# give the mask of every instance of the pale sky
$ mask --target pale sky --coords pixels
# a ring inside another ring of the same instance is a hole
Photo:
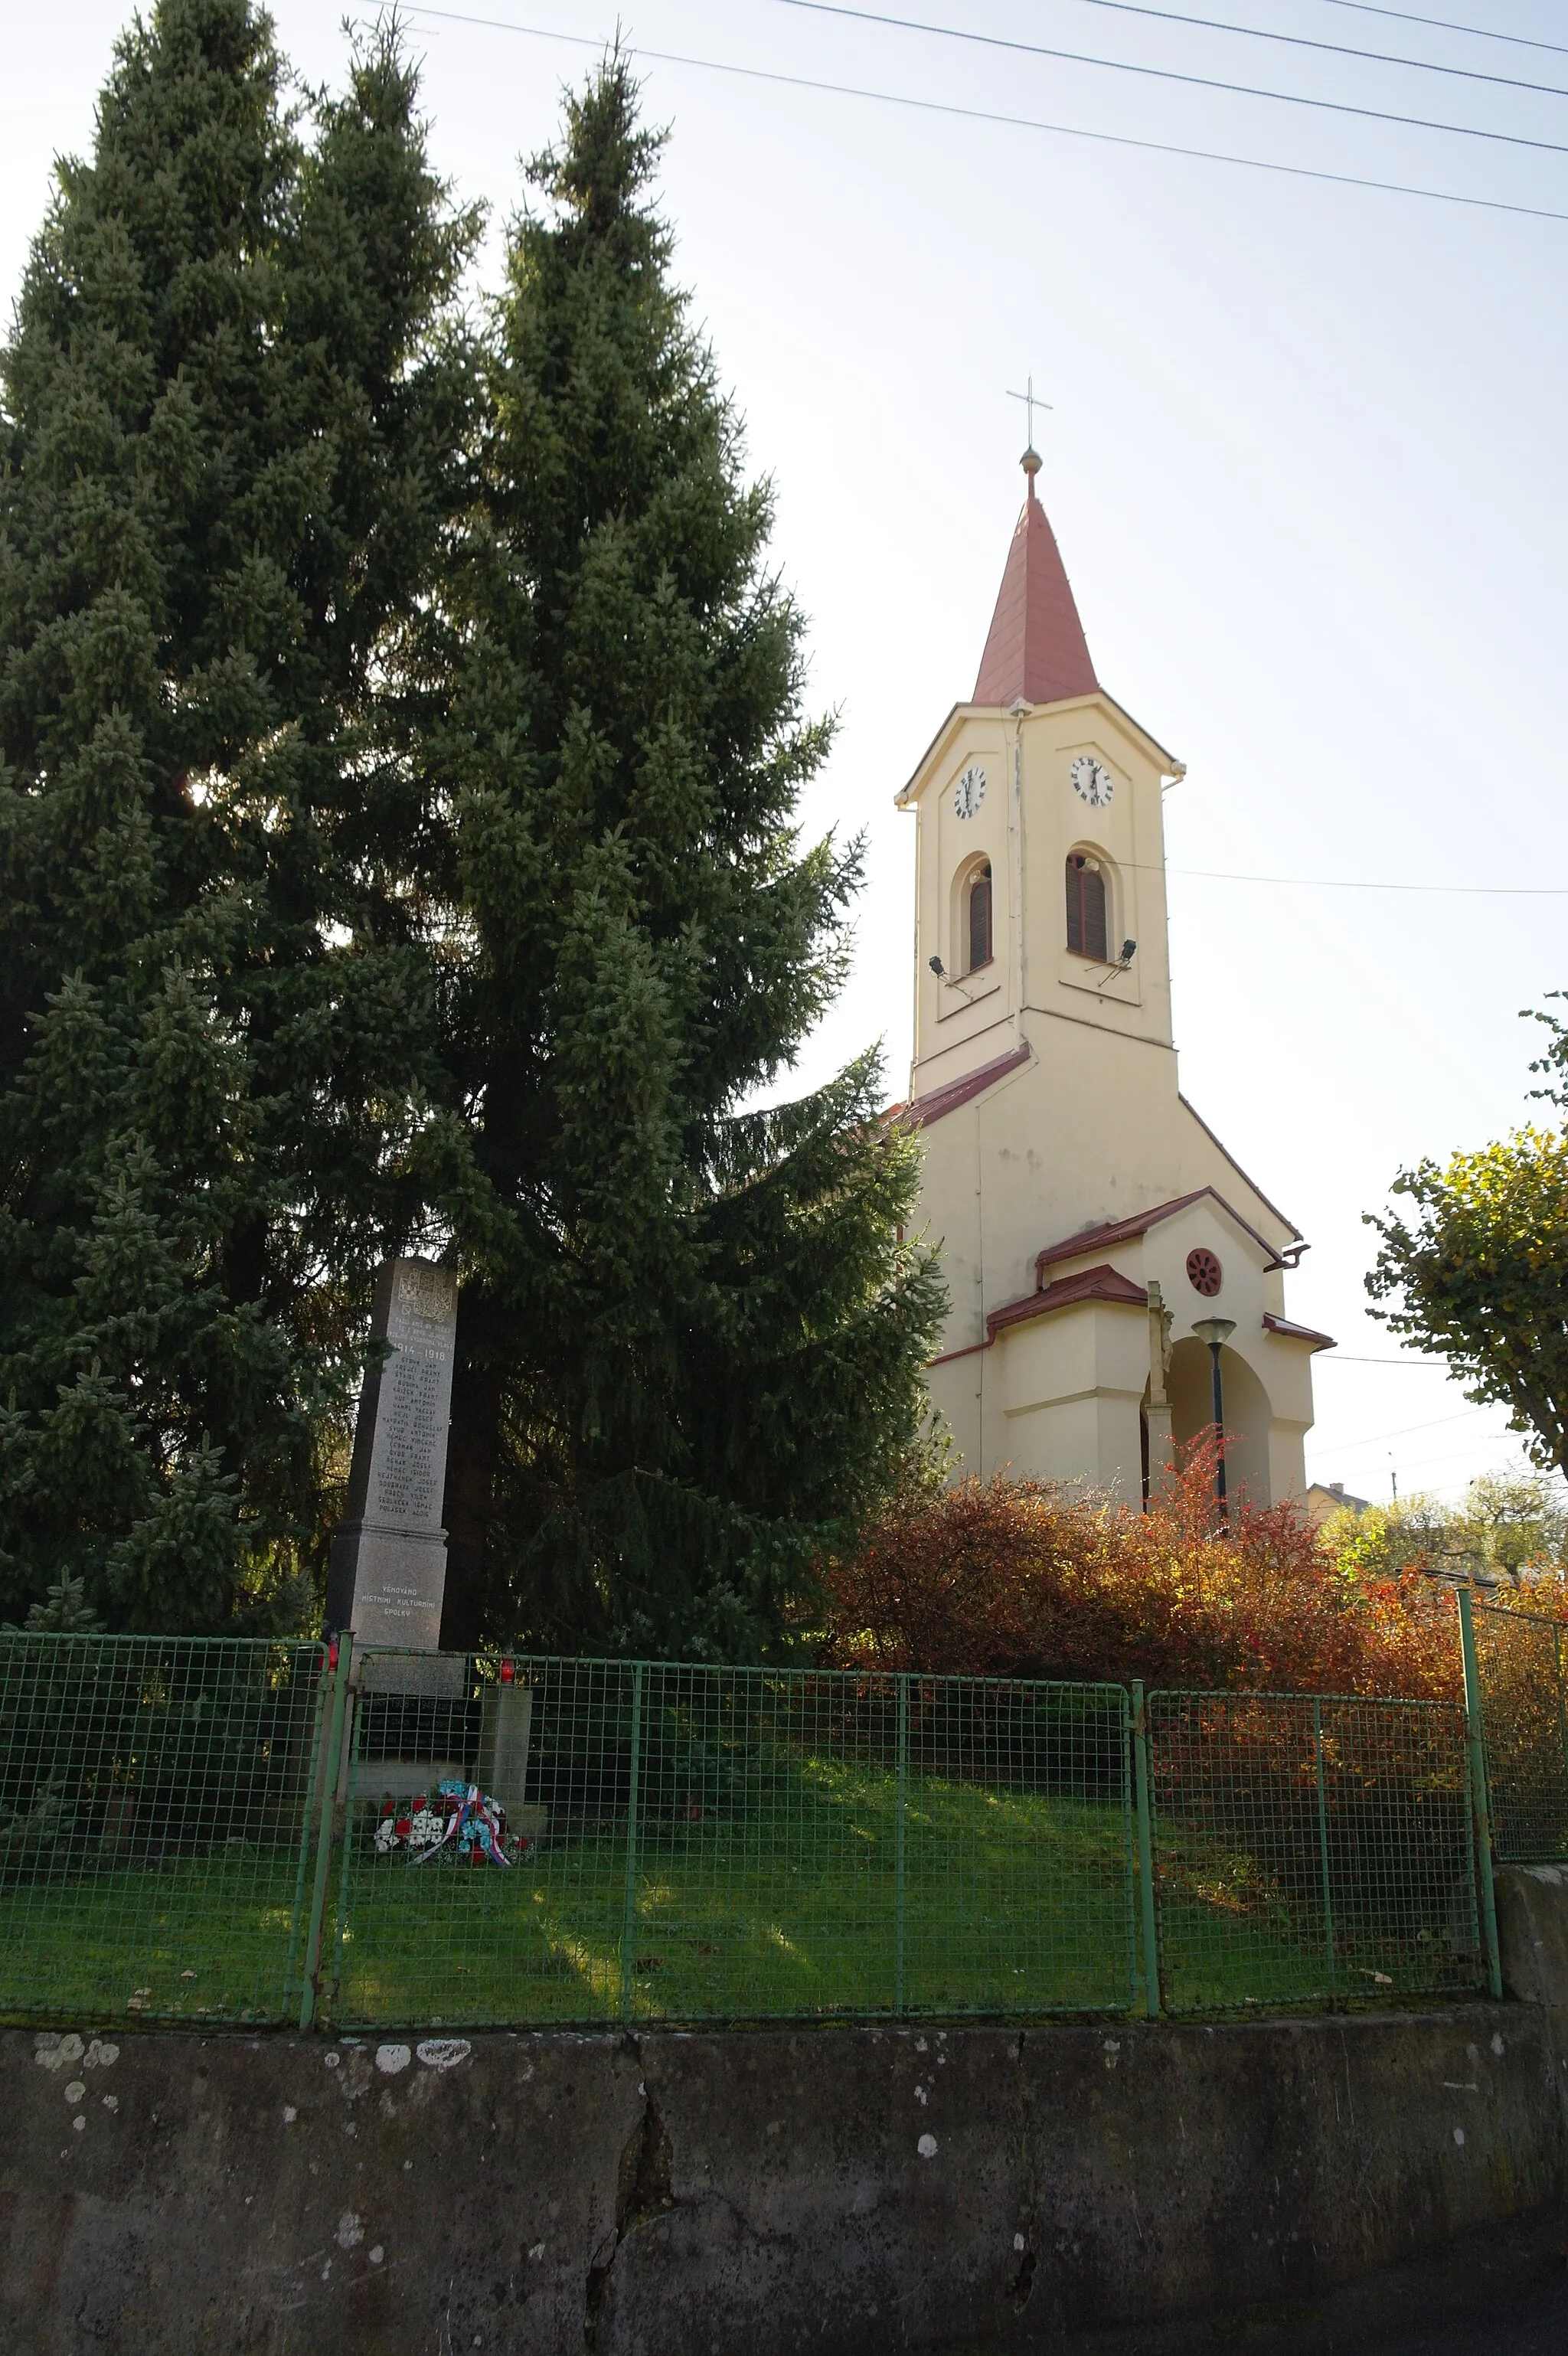
[[[1366,1227],[1400,1164],[1478,1144],[1526,1119],[1536,1030],[1517,1014],[1567,981],[1568,813],[1563,806],[1565,277],[1568,262],[1568,16],[1541,0],[1427,0],[1427,12],[1521,37],[1511,44],[1334,0],[1203,0],[1229,22],[1557,88],[1553,95],[1186,26],[1087,0],[910,0],[902,13],[976,33],[1506,135],[1469,137],[965,43],[763,0],[623,0],[652,116],[672,128],[663,186],[678,264],[778,494],[777,560],[811,618],[815,701],[841,710],[841,737],[805,819],[867,831],[870,861],[853,984],[800,1071],[808,1084],[871,1038],[885,1041],[890,1097],[904,1093],[910,1043],[913,827],[891,798],[976,669],[1019,498],[1023,411],[1006,395],[1031,372],[1045,400],[1040,483],[1104,685],[1189,766],[1167,801],[1177,1026],[1184,1092],[1313,1245],[1287,1291],[1290,1313],[1339,1337],[1319,1358],[1307,1473],[1376,1498],[1422,1488],[1448,1496],[1520,1452],[1497,1411],[1471,1409],[1440,1367],[1385,1364],[1395,1346],[1365,1312]],[[615,28],[614,0],[479,0],[464,20],[410,7],[440,166],[500,220],[592,50],[504,25],[596,41]],[[58,152],[83,148],[122,6],[112,0],[0,1],[0,286],[13,294]],[[1353,187],[798,86],[814,82],[1558,212],[1557,220]],[[308,80],[335,80],[345,54],[337,5],[286,0],[274,10],[283,48]],[[1498,886],[1507,892],[1335,889],[1334,884]]]

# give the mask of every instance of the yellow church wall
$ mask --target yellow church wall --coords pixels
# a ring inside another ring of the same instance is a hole
[[[1033,1290],[1036,1255],[1086,1226],[1125,1218],[1203,1186],[1214,1186],[1276,1249],[1292,1240],[1290,1231],[1216,1147],[1177,1095],[1173,1055],[1096,1030],[1044,1020],[1023,1027],[1037,1059],[923,1130],[923,1218],[933,1239],[940,1242],[952,1306],[942,1345],[946,1352],[984,1339],[986,1313]],[[1255,1311],[1280,1313],[1284,1293],[1259,1281]]]
[[[1085,1465],[1094,1465],[1098,1482],[1136,1500],[1142,1485],[1139,1411],[1149,1373],[1147,1312],[1121,1304],[1089,1303],[1059,1311],[1008,1330],[990,1351],[1001,1413],[997,1446],[1016,1474],[1062,1480],[1083,1477]]]
[[[1173,1316],[1173,1339],[1207,1356],[1189,1331],[1201,1316],[1225,1315],[1237,1329],[1223,1356],[1236,1370],[1237,1476],[1260,1501],[1304,1490],[1303,1436],[1312,1419],[1309,1345],[1269,1333],[1263,1316],[1283,1313],[1283,1279],[1246,1227],[1254,1225],[1275,1248],[1290,1239],[1284,1224],[1246,1184],[1171,1090],[1161,1119],[1152,1119],[1151,1091],[1137,1086],[1142,1050],[1115,1042],[1130,1061],[1124,1087],[1095,1091],[1096,1118],[1072,1118],[1061,1102],[1086,1092],[1059,1084],[1090,1051],[1076,1041],[1052,1071],[1033,1063],[925,1131],[923,1203],[931,1239],[939,1242],[951,1305],[943,1351],[967,1353],[932,1367],[928,1387],[967,1467],[987,1473],[1008,1464],[1019,1477],[1062,1478],[1092,1462],[1101,1481],[1119,1480],[1125,1495],[1140,1494],[1137,1406],[1149,1373],[1146,1318],[1115,1304],[1090,1304],[1005,1329],[985,1348],[987,1314],[1034,1291],[1037,1253],[1087,1224],[1126,1217],[1205,1186],[1228,1198],[1239,1217],[1206,1195],[1137,1237],[1052,1263],[1048,1281],[1104,1263],[1142,1288],[1156,1280]],[[1104,1325],[1136,1365],[1075,1363],[1083,1332]],[[1097,1419],[1083,1410],[1044,1412],[1044,1399],[1073,1400],[1096,1384],[1132,1401]],[[1187,1255],[1200,1246],[1217,1255],[1224,1276],[1217,1297],[1200,1296],[1187,1279]],[[1175,1428],[1183,1440],[1211,1417],[1205,1390],[1201,1411]],[[1093,1424],[1095,1454],[1072,1459]]]
[[[982,1444],[983,1387],[978,1365],[987,1353],[981,1350],[946,1360],[938,1360],[926,1370],[926,1387],[931,1408],[951,1442],[959,1472],[988,1477],[1001,1467],[987,1455]]]
[[[1014,1453],[1000,1455],[996,1469],[1010,1478],[1051,1480],[1068,1485],[1111,1488],[1122,1500],[1136,1504],[1141,1487],[1138,1402],[1093,1395],[1063,1402],[1043,1403],[1022,1419],[1009,1419],[1003,1432],[1003,1448],[1011,1443]]]

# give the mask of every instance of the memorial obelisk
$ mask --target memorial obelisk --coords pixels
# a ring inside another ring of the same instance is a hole
[[[433,1262],[404,1257],[384,1263],[378,1276],[373,1306],[372,1337],[389,1345],[383,1360],[366,1374],[358,1408],[345,1518],[332,1544],[325,1620],[332,1630],[352,1630],[356,1644],[433,1652],[438,1649],[446,1569],[446,1531],[441,1526],[455,1337],[457,1283],[454,1272]]]

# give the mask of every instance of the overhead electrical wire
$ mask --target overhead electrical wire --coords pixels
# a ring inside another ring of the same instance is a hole
[[[1553,54],[1568,55],[1568,46],[1501,31],[1373,5],[1373,0],[1323,0],[1323,5],[1333,5],[1357,13],[1440,30],[1469,37],[1483,39]]]
[[[884,27],[913,32],[994,50],[1082,65],[1093,69],[1228,94],[1236,94],[1304,109],[1552,154],[1568,154],[1568,145],[1483,127],[1467,125],[1228,80],[968,30],[961,27],[849,6],[841,0],[778,0],[781,5]]]
[[[1190,870],[1168,865],[1163,872],[1188,878],[1315,889],[1339,889],[1428,894],[1496,896],[1568,896],[1568,887],[1512,887],[1381,881],[1360,878],[1297,878],[1215,871]]]
[[[1568,886],[1506,886],[1380,880],[1357,877],[1312,878],[1249,873],[1231,871],[1191,870],[1167,862],[1119,862],[1128,872],[1160,873],[1191,879],[1298,888],[1391,892],[1425,895],[1498,896],[1568,896]]]
[[[1112,13],[1256,39],[1277,45],[1427,72],[1438,76],[1537,94],[1568,98],[1568,87],[1544,84],[1515,77],[1499,75],[1397,53],[1384,53],[1227,20],[1214,19],[1141,4],[1141,0],[1078,0],[1078,4]],[[777,0],[776,4],[821,13],[867,17],[870,22],[895,22],[910,29],[909,20],[879,18],[865,11],[826,6],[817,0]],[[1009,41],[997,44],[1052,57],[1071,54]],[[987,37],[965,33],[954,37],[983,40]],[[929,31],[952,29],[926,25],[918,28]]]
[[[1340,1352],[1336,1349],[1331,1359],[1325,1359],[1326,1364],[1354,1364],[1450,1370],[1451,1361],[1441,1357],[1411,1355],[1400,1356],[1371,1356]]]
[[[1568,222],[1568,209],[1456,192],[1168,142],[1101,131],[857,85],[627,43],[626,52],[647,59],[767,84],[845,97],[950,119],[1031,131],[1087,143],[1213,163],[1331,186],[1401,195],[1423,200],[1536,220]],[[434,19],[602,51],[609,45],[603,37],[583,36],[411,0],[405,13],[411,17]]]
[[[1425,1419],[1413,1426],[1396,1428],[1349,1440],[1318,1440],[1315,1432],[1313,1444],[1315,1452],[1325,1451],[1339,1455],[1378,1444],[1395,1437],[1402,1437],[1477,1417],[1489,1411],[1486,1406],[1474,1406],[1440,1418]]]

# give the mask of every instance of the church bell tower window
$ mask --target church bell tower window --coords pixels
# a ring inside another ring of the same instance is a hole
[[[974,971],[990,963],[993,956],[992,905],[993,901],[992,870],[988,862],[978,868],[970,881],[967,891],[967,970]]]
[[[1105,879],[1099,862],[1088,853],[1075,851],[1067,857],[1066,871],[1067,936],[1069,951],[1099,962],[1107,962],[1107,914]]]

